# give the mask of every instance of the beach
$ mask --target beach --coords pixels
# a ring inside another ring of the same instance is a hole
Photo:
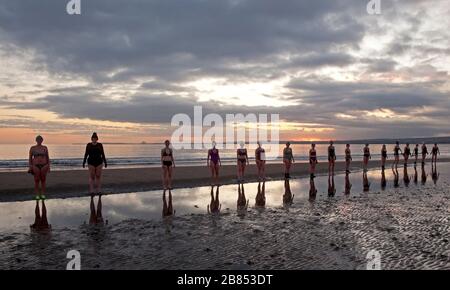
[[[380,269],[450,269],[450,237],[448,223],[450,203],[450,184],[446,181],[437,184],[429,183],[424,186],[397,188],[358,195],[342,195],[331,198],[319,197],[315,200],[296,201],[291,207],[258,208],[251,206],[243,216],[232,210],[223,210],[220,215],[195,214],[169,217],[162,220],[127,219],[116,224],[90,226],[83,224],[76,227],[58,228],[46,233],[6,233],[0,237],[0,269],[65,269],[68,260],[65,253],[76,248],[81,254],[81,269],[222,269],[226,270],[261,269],[367,269],[367,254],[373,250],[380,252]]]
[[[161,174],[161,168],[155,167],[147,168],[105,169],[103,175],[103,193],[110,194],[145,191],[162,189]],[[88,195],[88,174],[87,170],[74,170],[54,171],[50,172],[47,178],[47,198],[68,198]],[[34,198],[34,188],[33,177],[25,172],[0,172],[0,202],[30,200]],[[173,187],[179,188],[210,185],[210,169],[205,166],[180,166],[174,168]],[[230,184],[236,182],[236,165],[223,165],[220,169],[220,184]],[[281,180],[284,176],[283,164],[266,164],[266,175],[268,180]],[[309,176],[309,163],[294,163],[290,173],[293,178],[297,178]],[[257,172],[255,164],[247,166],[245,178],[246,182],[257,181]],[[316,174],[328,174],[328,163],[320,162],[316,168]],[[335,167],[335,173],[345,171],[345,162],[337,161]],[[352,163],[351,170],[356,171],[361,170],[362,162],[356,161]],[[368,168],[375,168],[380,167],[380,160],[371,160]],[[450,161],[446,158],[440,158],[439,162]],[[387,170],[391,166],[392,159],[386,165]],[[399,169],[403,168],[403,163],[399,162]]]

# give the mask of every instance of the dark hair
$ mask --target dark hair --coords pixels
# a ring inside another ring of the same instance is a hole
[[[39,140],[43,140],[43,137],[41,135],[37,135],[39,136],[36,136],[35,140],[38,141]]]
[[[350,144],[346,144],[346,146],[350,146]]]
[[[399,141],[396,141],[396,144],[399,144]]]
[[[168,140],[166,140],[165,139],[164,144],[169,143],[171,142]]]
[[[99,139],[97,134],[98,133],[94,132],[91,137],[91,139],[95,139],[93,138],[98,139]]]

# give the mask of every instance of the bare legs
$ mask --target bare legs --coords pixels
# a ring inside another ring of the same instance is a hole
[[[290,160],[285,159],[283,162],[284,162],[285,172],[285,178],[290,178],[290,171],[292,163],[292,161]]]
[[[101,193],[102,187],[101,189],[102,181],[102,175],[103,165],[100,165],[96,167],[92,165],[88,165],[89,171],[89,190],[91,194],[97,193]]]
[[[172,189],[172,176],[173,170],[172,166],[169,166],[163,165],[163,188],[166,189]]]
[[[363,160],[363,167],[364,171],[367,171],[369,159],[369,157],[364,157]]]
[[[330,159],[329,162],[328,171],[329,169],[329,176],[331,175],[335,176],[334,175],[335,160],[334,159]]]
[[[211,172],[211,185],[218,185],[219,177],[219,166],[218,162],[216,165],[214,162],[211,162],[210,168]]]
[[[245,173],[246,163],[247,162],[242,162],[238,160],[237,163],[238,171],[237,173],[238,177],[238,181],[243,181]]]
[[[46,188],[46,177],[49,170],[49,165],[45,165],[44,167],[40,168],[36,167],[38,166],[33,166],[34,183],[34,187],[36,196],[45,196]]]
[[[258,171],[258,175],[259,181],[264,180],[265,180],[266,176],[265,175],[265,161],[259,160],[260,161],[256,161]]]

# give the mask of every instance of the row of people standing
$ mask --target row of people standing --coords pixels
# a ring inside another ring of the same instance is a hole
[[[102,170],[108,166],[104,149],[102,144],[98,142],[99,138],[96,132],[91,135],[91,142],[87,144],[82,165],[84,169],[87,163],[89,171],[89,190],[91,194],[101,194],[102,190]],[[34,176],[35,185],[36,199],[45,199],[46,181],[47,172],[50,172],[50,159],[48,149],[43,143],[44,139],[40,136],[36,136],[36,145],[31,147],[29,154],[29,173]],[[173,169],[175,166],[175,161],[173,151],[170,145],[170,140],[165,140],[165,146],[161,151],[161,160],[163,188],[172,190],[172,183]],[[220,154],[214,142],[212,148],[208,150],[207,161],[207,165],[211,171],[211,184],[215,185],[219,185],[219,170],[221,166]],[[247,149],[242,141],[236,152],[237,164],[237,177],[238,183],[243,182],[245,174],[246,165],[250,164]],[[415,165],[418,161],[419,147],[417,143],[412,154],[408,143],[402,152],[398,140],[394,149],[394,160],[393,167],[398,165],[400,158],[400,154],[402,154],[406,165],[410,156],[415,156]],[[265,170],[266,160],[265,150],[259,141],[255,153],[255,159],[259,180],[265,180],[266,176]],[[284,178],[289,178],[292,165],[295,161],[293,151],[288,141],[283,151]],[[315,171],[318,160],[317,155],[316,146],[313,142],[309,151],[309,156],[310,172],[311,178],[315,178]],[[334,170],[336,159],[336,150],[332,140],[328,147],[328,167],[330,175],[334,175]],[[350,173],[350,165],[352,161],[352,154],[349,143],[345,149],[345,168],[347,173]],[[371,155],[369,145],[367,143],[363,149],[363,166],[366,171]],[[386,145],[382,145],[381,154],[381,158],[382,168],[384,168],[388,157]],[[438,153],[440,154],[437,144],[434,144],[432,151],[432,162],[436,162]],[[422,155],[422,163],[424,162],[428,152],[426,144],[423,144],[421,149]]]

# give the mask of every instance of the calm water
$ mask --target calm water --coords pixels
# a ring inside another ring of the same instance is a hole
[[[146,192],[121,194],[102,196],[102,205],[98,205],[98,197],[95,196],[93,205],[90,197],[85,197],[65,199],[50,199],[45,202],[48,214],[48,220],[53,228],[74,227],[89,223],[92,212],[92,206],[96,210],[101,209],[104,220],[111,224],[127,219],[135,218],[146,220],[162,220],[163,200],[162,191],[150,191]],[[400,167],[398,180],[390,169],[385,171],[386,184],[384,189],[423,186],[450,182],[450,163],[439,163],[434,174],[429,164],[423,170],[419,166],[416,171],[409,166],[406,172]],[[296,204],[309,203],[309,193],[313,185],[317,190],[317,200],[328,198],[328,194],[335,191],[335,197],[345,196],[346,186],[346,179],[344,175],[335,175],[334,180],[334,189],[332,181],[326,176],[318,176],[312,185],[309,179],[302,179],[290,180],[289,185]],[[35,201],[26,201],[24,202],[14,202],[0,203],[0,232],[30,232],[29,225],[35,221]],[[211,203],[210,187],[199,187],[195,188],[176,189],[173,192],[173,207],[176,212],[174,216],[194,213],[201,214],[207,213],[207,206]],[[348,193],[349,198],[363,194],[365,186],[367,194],[383,191],[381,170],[374,170],[367,173],[367,178],[364,177],[362,172],[355,172],[349,175],[347,182],[351,187]],[[265,187],[266,207],[283,207],[283,198],[286,188],[285,181],[267,181]],[[238,186],[234,184],[220,187],[219,199],[223,212],[237,213]],[[258,191],[258,183],[246,183],[244,187],[245,198],[249,200],[249,208],[255,208],[255,198]],[[168,195],[165,199],[168,203]]]
[[[159,166],[160,162],[160,151],[163,145],[155,144],[104,144],[105,150],[110,168],[138,167],[149,166]],[[81,169],[83,154],[84,156],[85,145],[77,145],[48,145],[53,166],[55,170]],[[18,144],[2,144],[0,147],[0,171],[22,171],[26,169],[28,162],[28,154],[30,145]],[[178,165],[204,165],[207,157],[207,150],[176,150],[174,154]],[[294,156],[296,160],[305,162],[310,148],[309,144],[292,144]],[[224,150],[220,152],[222,160],[224,164],[235,162],[236,150]],[[361,160],[364,145],[360,144],[352,144],[351,147],[354,160]],[[327,144],[318,144],[316,147],[319,160],[327,160]],[[441,157],[450,157],[450,144],[440,144]],[[374,159],[379,159],[380,155],[381,145],[375,144],[371,146],[371,152]],[[345,145],[341,144],[335,145],[338,160],[343,160]],[[249,156],[252,160],[254,156],[254,146],[249,146]],[[394,145],[387,145],[389,154],[392,154]],[[280,145],[279,150],[280,155],[285,145]],[[428,149],[431,150],[431,144]]]

